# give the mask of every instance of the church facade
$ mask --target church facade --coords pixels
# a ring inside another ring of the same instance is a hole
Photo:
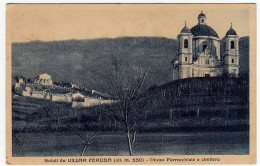
[[[225,74],[234,76],[238,76],[239,72],[239,38],[236,32],[232,27],[232,23],[230,28],[227,32],[223,40],[220,40],[218,34],[211,27],[206,24],[207,18],[205,14],[201,12],[198,17],[198,24],[190,29],[186,26],[186,21],[184,27],[181,32],[178,36],[179,45],[177,58],[173,60],[173,80],[182,79],[192,77],[214,77],[219,76]],[[224,47],[223,51],[221,51],[221,43]]]

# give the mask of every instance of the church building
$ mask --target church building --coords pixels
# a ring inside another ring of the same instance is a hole
[[[173,60],[173,80],[182,79],[192,77],[214,77],[219,76],[225,74],[233,76],[238,76],[239,72],[239,38],[236,32],[232,27],[232,23],[230,28],[225,35],[224,39],[220,40],[218,35],[207,23],[207,18],[205,14],[201,12],[198,17],[198,24],[190,29],[186,26],[186,21],[184,27],[181,32],[178,36],[179,45],[177,58]],[[223,49],[220,49],[221,45],[224,45]]]
[[[44,85],[52,85],[52,81],[51,76],[45,73],[43,74],[41,74],[35,78],[34,83],[36,83]]]

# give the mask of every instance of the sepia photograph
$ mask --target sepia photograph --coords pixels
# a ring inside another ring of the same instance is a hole
[[[146,164],[248,164],[256,162],[256,23],[256,4],[251,4],[6,4],[7,59],[6,112],[7,138],[7,164]]]

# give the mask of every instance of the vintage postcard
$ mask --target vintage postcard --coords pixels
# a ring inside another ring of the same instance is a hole
[[[57,165],[111,165],[190,164],[256,164],[256,4],[250,4],[7,4],[6,30],[7,34],[6,113],[7,150],[6,164]]]

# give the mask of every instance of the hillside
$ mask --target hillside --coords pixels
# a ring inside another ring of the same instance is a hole
[[[162,38],[134,37],[122,37],[124,38],[106,39],[82,40],[54,41],[50,42],[35,41],[27,43],[14,43],[12,46],[12,72],[13,76],[22,75],[28,78],[34,77],[41,73],[49,73],[55,81],[71,82],[93,89],[99,90],[103,92],[107,90],[106,84],[110,79],[113,68],[111,60],[112,55],[118,58],[126,73],[133,69],[142,68],[148,65],[151,65],[150,75],[152,82],[151,84],[162,84],[171,80],[171,61],[173,56],[177,54],[177,41],[172,39]]]
[[[141,131],[192,131],[196,130],[211,131],[222,131],[226,130],[231,131],[235,131],[248,130],[249,120],[249,83],[247,77],[234,78],[222,77],[210,78],[190,78],[181,80],[173,81],[163,85],[151,87],[148,94],[148,101],[141,113],[145,123],[138,129]],[[34,132],[42,131],[46,132],[53,131],[84,130],[91,130],[96,127],[99,113],[101,110],[102,122],[101,127],[103,131],[116,130],[120,128],[109,112],[108,108],[101,105],[87,108],[79,108],[75,109],[71,108],[71,104],[59,103],[21,96],[13,96],[12,103],[13,130],[17,132],[27,131]]]
[[[114,69],[112,65],[112,56],[117,58],[120,62],[121,70],[122,68],[126,74],[133,70],[142,69],[150,65],[150,70],[148,74],[149,81],[149,86],[156,85],[161,85],[172,80],[172,70],[171,61],[177,54],[178,43],[176,39],[171,39],[160,37],[122,37],[118,38],[107,38],[87,40],[78,40],[56,41],[49,42],[35,41],[24,43],[12,43],[12,76],[23,76],[27,78],[33,78],[42,73],[49,73],[56,82],[72,82],[81,85],[90,89],[95,89],[107,93],[109,89],[108,83],[111,78],[111,73]],[[240,48],[240,58],[241,72],[248,72],[249,44],[249,37],[242,37],[239,42]]]
[[[229,78],[229,77],[213,77],[209,78],[191,78],[170,82],[161,86],[157,86],[149,88],[149,102],[147,105],[146,111],[154,114],[154,116],[159,117],[163,115],[169,116],[169,111],[170,111],[172,118],[190,118],[192,119],[200,117],[201,118],[218,118],[225,119],[227,118],[248,120],[249,114],[249,84],[248,77]]]

